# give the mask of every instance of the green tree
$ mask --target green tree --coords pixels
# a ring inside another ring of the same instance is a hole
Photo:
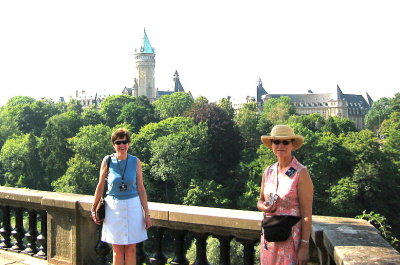
[[[187,205],[191,205],[211,207],[224,208],[228,208],[231,203],[229,199],[227,199],[226,192],[222,184],[218,184],[213,180],[208,179],[204,179],[198,178],[200,179],[192,179],[186,195],[183,200],[183,204]]]
[[[224,110],[227,114],[230,119],[233,119],[234,117],[235,112],[231,102],[229,98],[222,98],[217,104],[217,106]]]
[[[288,123],[299,123],[306,128],[314,132],[318,132],[322,130],[321,129],[325,124],[325,120],[321,115],[317,113],[312,113],[314,114],[304,115],[293,115],[289,117]]]
[[[390,132],[399,131],[400,129],[400,112],[392,112],[387,119],[384,120],[381,124],[380,135],[384,137],[388,137],[390,134]]]
[[[368,112],[365,117],[365,123],[367,128],[373,130],[375,130],[379,128],[382,121],[389,117],[389,116],[392,111],[390,100],[389,98],[383,97],[373,103],[371,108]]]
[[[208,127],[209,140],[211,145],[211,151],[210,155],[217,170],[218,178],[215,180],[219,183],[224,183],[227,177],[238,164],[240,159],[240,152],[242,148],[242,139],[238,129],[233,120],[229,118],[228,114],[223,110],[214,104],[203,104],[201,105],[195,105],[185,114],[188,116],[193,118],[196,123],[205,122]]]
[[[125,95],[114,95],[108,97],[101,103],[100,108],[101,113],[104,115],[106,121],[106,125],[110,127],[114,127],[116,125],[120,122],[118,118],[121,114],[123,107],[127,104],[135,101],[135,98],[133,96]]]
[[[166,136],[173,133],[177,133],[181,131],[186,131],[193,127],[195,124],[192,118],[184,117],[175,117],[164,120],[157,123],[152,123],[148,124],[141,128],[137,135],[132,135],[132,148],[131,146],[132,152],[140,158],[142,162],[149,164],[151,157],[151,142],[162,136]]]
[[[257,125],[259,120],[259,116],[258,109],[256,103],[252,102],[253,103],[248,103],[244,104],[242,108],[238,112],[235,116],[235,121],[238,127],[240,134],[243,139],[245,155],[246,159],[253,159],[256,152],[261,143],[261,133],[257,129]]]
[[[8,100],[5,106],[8,107],[13,107],[19,105],[31,104],[32,103],[36,101],[34,98],[27,96],[15,96],[8,99]]]
[[[336,135],[337,136],[340,134],[344,133],[345,134],[349,132],[356,132],[357,130],[354,123],[348,119],[347,118],[343,118],[337,117],[333,116],[335,117],[329,117],[326,121],[324,125],[322,126],[321,130],[325,132],[330,132]]]
[[[397,167],[398,176],[400,177],[400,130],[393,129],[389,129],[388,136],[384,139],[382,147],[382,150],[386,155]]]
[[[296,109],[290,97],[284,96],[279,98],[272,98],[265,101],[263,105],[263,112],[262,110],[259,126],[259,130],[264,132],[268,130],[265,129],[269,129],[269,125],[267,128],[263,127],[272,123],[273,125],[285,123],[289,116],[296,114]]]
[[[10,107],[5,106],[6,115],[9,115],[18,125],[19,129],[24,133],[32,133],[37,136],[39,136],[46,125],[46,121],[52,116],[60,113],[60,110],[56,104],[52,100],[46,99],[41,99],[43,100],[34,101],[30,103],[14,105],[17,101],[11,101],[13,102]],[[30,102],[30,100],[20,99],[22,100],[18,102]]]
[[[92,106],[88,107],[83,110],[81,118],[83,126],[93,125],[104,124],[106,123],[104,116],[101,114],[99,110]]]
[[[272,151],[264,145],[260,145],[257,151],[257,157],[253,161],[249,162],[241,162],[240,165],[239,174],[245,182],[242,189],[242,193],[239,198],[238,203],[239,208],[245,210],[257,210],[256,206],[260,193],[260,189],[261,185],[262,175],[266,167],[270,166],[276,162],[276,158]]]
[[[1,149],[0,154],[0,162],[3,166],[5,170],[3,183],[7,186],[18,187],[25,187],[39,190],[46,189],[45,180],[43,177],[43,172],[41,168],[37,147],[37,138],[31,134],[24,134],[22,135],[15,135],[7,140]]]
[[[332,186],[329,191],[330,197],[330,203],[332,204],[335,214],[340,216],[344,216],[351,217],[356,215],[363,207],[358,199],[359,193],[359,183],[355,182],[353,178],[349,176],[350,177],[345,177],[340,179],[337,184]]]
[[[85,158],[77,154],[68,161],[68,168],[66,172],[63,176],[52,182],[53,189],[57,192],[63,192],[79,194],[85,194],[90,195],[94,193],[98,180],[99,170],[99,166],[95,165]]]
[[[390,217],[392,221],[395,217],[393,214],[399,206],[400,197],[399,186],[400,182],[398,176],[398,170],[391,160],[380,147],[377,139],[372,131],[364,130],[363,131],[350,133],[343,138],[343,146],[353,153],[354,159],[354,168],[352,176],[352,181],[357,184],[357,200],[361,206],[358,212],[365,210],[369,211],[379,209],[384,215]]]
[[[191,179],[200,179],[209,177],[213,172],[212,165],[207,161],[208,151],[208,141],[207,128],[203,123],[192,127],[188,130],[174,133],[160,137],[151,142],[151,148],[152,156],[150,162],[152,179],[157,180],[161,180],[164,188],[165,194],[164,200],[169,203],[182,203],[183,199],[186,195],[191,183]]]
[[[194,104],[208,104],[209,102],[207,98],[203,96],[201,96],[197,97],[194,101]]]
[[[156,112],[162,120],[171,117],[182,116],[184,112],[188,110],[192,105],[194,101],[192,97],[188,94],[184,92],[179,92],[169,95],[165,95],[161,97],[153,103]]]
[[[6,140],[14,134],[20,135],[21,133],[18,126],[17,122],[11,117],[7,114],[5,108],[0,108],[0,148],[2,147]]]
[[[394,98],[391,98],[390,103],[391,108],[392,112],[400,112],[400,94],[399,92],[395,94]]]
[[[66,106],[67,106],[67,107],[66,111],[68,112],[69,111],[73,111],[77,113],[77,114],[81,114],[83,110],[83,107],[81,103],[80,102],[80,101],[74,99],[70,99]]]
[[[76,112],[67,112],[51,117],[48,121],[45,129],[43,130],[41,140],[39,144],[39,152],[48,181],[49,186],[52,181],[64,175],[67,168],[67,161],[73,156],[73,152],[68,146],[67,139],[75,136],[82,124],[80,117]],[[87,149],[91,149],[89,145]]]
[[[113,152],[110,137],[113,129],[105,125],[99,124],[97,125],[91,125],[80,127],[79,132],[73,137],[68,139],[69,146],[73,151],[76,154],[80,157],[90,162],[95,165],[100,165],[101,161],[103,160],[104,156]]]
[[[137,133],[141,127],[149,123],[153,122],[157,122],[157,120],[154,108],[145,96],[136,97],[134,102],[129,103],[125,105],[122,109],[121,114],[118,118],[118,121],[128,123],[132,126],[132,132]]]

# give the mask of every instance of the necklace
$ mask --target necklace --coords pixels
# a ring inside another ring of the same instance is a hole
[[[124,174],[125,174],[128,162],[129,156],[127,156],[127,157],[124,169],[123,171],[122,171],[117,155],[116,158],[119,170],[122,177],[122,183],[124,183]]]

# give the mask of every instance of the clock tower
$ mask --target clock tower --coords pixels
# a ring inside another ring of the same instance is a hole
[[[133,90],[133,96],[140,96],[145,95],[151,102],[156,99],[157,93],[155,86],[155,54],[154,49],[151,45],[146,33],[146,30],[144,30],[143,42],[140,48],[135,50],[136,77],[137,83],[137,90]]]

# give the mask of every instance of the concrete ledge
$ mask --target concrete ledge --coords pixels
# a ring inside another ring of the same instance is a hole
[[[382,238],[377,229],[365,220],[360,219],[337,217],[317,216],[313,216],[313,222],[311,235],[317,247],[325,249],[335,262],[336,264],[345,265],[354,265],[363,264],[367,265],[378,264],[385,264],[389,265],[400,264],[400,253],[395,250],[387,241]]]
[[[199,225],[207,225],[220,227],[240,229],[251,230],[260,230],[261,221],[263,217],[261,212],[244,211],[238,210],[215,208],[192,206],[183,206],[171,210],[169,214],[170,218],[168,219],[173,222],[177,222],[194,224]]]
[[[42,204],[42,199],[44,196],[54,194],[53,192],[40,191],[28,189],[6,187],[0,186],[0,203],[10,206],[15,207],[21,207],[30,209],[31,208],[39,209],[43,209]]]
[[[94,249],[98,236],[98,226],[93,223],[90,212],[93,200],[93,196],[74,194],[39,191],[4,187],[0,187],[0,206],[22,207],[26,209],[38,209],[47,211],[48,242],[47,247],[49,264],[96,264]],[[317,247],[320,264],[338,264],[343,265],[368,264],[400,264],[400,254],[394,249],[380,236],[379,231],[366,221],[358,219],[337,217],[319,216],[313,215],[311,238]],[[262,219],[262,212],[179,205],[149,202],[150,213],[154,225],[170,229],[182,230],[219,236],[228,236],[257,242],[260,237],[260,223]]]

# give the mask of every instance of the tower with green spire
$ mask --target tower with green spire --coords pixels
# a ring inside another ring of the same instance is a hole
[[[157,93],[155,86],[155,50],[151,45],[149,40],[145,28],[144,31],[144,35],[142,44],[140,48],[135,50],[135,56],[137,89],[133,88],[133,96],[146,96],[150,101],[154,101],[156,99]]]

